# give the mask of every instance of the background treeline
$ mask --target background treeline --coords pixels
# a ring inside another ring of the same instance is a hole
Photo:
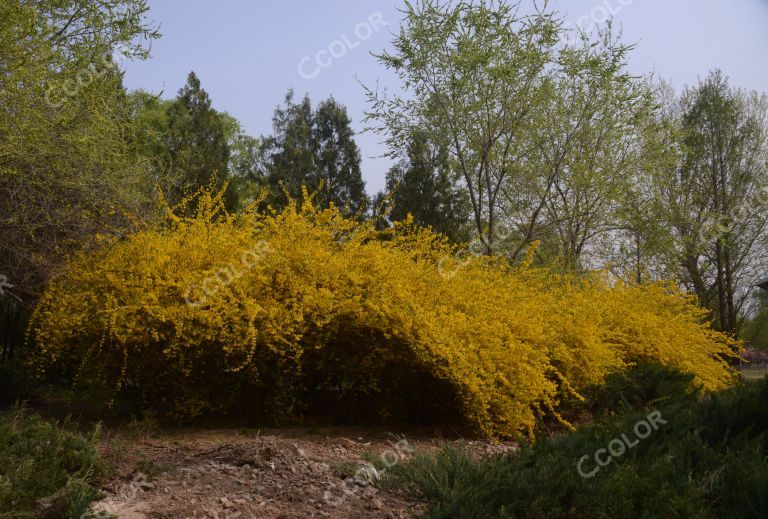
[[[382,227],[408,216],[477,252],[518,261],[534,241],[541,241],[535,261],[575,273],[601,267],[639,282],[669,278],[698,296],[718,329],[737,335],[743,328],[756,337],[765,335],[752,284],[767,268],[768,101],[765,95],[736,89],[719,70],[711,72],[696,85],[677,94],[661,81],[631,74],[626,67],[632,47],[621,42],[607,25],[599,35],[579,35],[567,44],[561,17],[549,11],[524,16],[506,2],[457,2],[447,5],[431,0],[406,4],[401,31],[378,60],[402,78],[403,96],[386,96],[370,89],[367,124],[384,135],[395,163],[387,175],[385,192],[368,198],[361,173],[361,156],[345,106],[332,97],[315,104],[290,92],[274,113],[272,135],[249,137],[235,117],[217,110],[194,72],[172,100],[144,91],[128,92],[122,84],[121,59],[145,59],[158,32],[149,21],[146,0],[7,0],[0,7],[0,272],[7,280],[1,297],[3,358],[9,357],[21,339],[27,314],[46,283],[73,252],[94,247],[105,237],[120,237],[158,221],[160,195],[174,205],[204,186],[228,184],[227,208],[236,213],[266,188],[264,204],[279,208],[300,195],[302,186],[319,190],[315,202],[335,205],[351,216],[376,219]],[[742,326],[751,314],[760,317],[746,328]]]
[[[460,2],[450,5],[425,0],[406,7],[403,26],[390,49],[377,59],[401,78],[406,90],[400,97],[370,91],[369,122],[386,137],[394,155],[401,155],[417,137],[447,151],[448,169],[460,177],[460,185],[470,203],[470,222],[477,249],[517,261],[533,241],[542,241],[536,260],[574,272],[602,267],[640,282],[657,279],[672,279],[693,293],[709,309],[716,328],[736,335],[752,309],[752,285],[766,268],[766,207],[768,100],[765,95],[733,88],[721,72],[712,71],[695,86],[677,95],[665,84],[651,77],[637,77],[626,69],[632,46],[622,43],[608,24],[596,35],[577,35],[566,46],[560,17],[547,11],[525,16],[506,2]]]

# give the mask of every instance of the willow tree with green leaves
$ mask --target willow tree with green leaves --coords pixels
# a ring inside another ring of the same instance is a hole
[[[380,62],[400,77],[403,93],[390,96],[368,88],[370,107],[366,118],[373,129],[385,135],[393,156],[402,154],[415,135],[425,135],[431,144],[449,149],[451,166],[459,173],[470,199],[476,237],[481,241],[484,254],[499,253],[517,261],[535,240],[542,243],[538,258],[558,262],[569,271],[598,266],[606,248],[627,227],[625,205],[633,181],[649,161],[658,160],[658,150],[650,149],[644,136],[655,124],[656,99],[648,81],[627,72],[627,58],[632,49],[613,34],[610,22],[593,35],[569,35],[557,13],[543,8],[530,14],[521,14],[520,5],[501,0],[445,2],[437,0],[421,0],[405,5],[402,28],[392,43],[393,49],[377,56]]]
[[[13,286],[0,300],[5,308],[18,303],[25,307],[33,301],[50,275],[69,253],[87,245],[98,233],[120,233],[130,225],[134,215],[148,203],[147,180],[141,159],[127,137],[131,132],[130,110],[115,57],[142,58],[147,56],[149,44],[158,34],[146,18],[148,8],[144,0],[77,0],[39,1],[7,0],[0,3],[0,202],[0,271]]]
[[[460,2],[444,2],[437,0],[406,2],[401,30],[392,43],[394,48],[377,56],[378,60],[402,80],[403,95],[387,96],[371,89],[367,90],[370,106],[366,119],[374,129],[384,134],[393,156],[401,155],[415,134],[425,135],[430,142],[447,147],[466,185],[471,205],[476,236],[483,240],[484,253],[493,255],[499,222],[498,207],[503,186],[510,176],[517,176],[520,162],[530,143],[527,138],[530,116],[542,105],[548,79],[548,66],[552,64],[560,32],[560,23],[552,13],[520,14],[518,8],[503,1]]]
[[[633,46],[622,44],[614,35],[609,24],[592,38],[582,35],[579,43],[562,49],[553,68],[552,93],[545,108],[537,112],[530,139],[535,142],[526,168],[540,180],[528,180],[533,185],[544,185],[537,190],[542,207],[539,226],[548,227],[557,251],[557,256],[566,269],[575,270],[607,266],[606,254],[628,229],[628,210],[638,203],[629,196],[642,172],[664,156],[665,151],[648,138],[658,131],[654,114],[657,109],[656,95],[648,80],[631,75],[627,69],[627,58]],[[534,228],[536,210],[523,213],[528,216],[529,229]],[[531,239],[542,239],[535,235],[524,235],[523,245],[527,245]]]
[[[701,304],[711,310],[714,323],[722,331],[737,334],[745,316],[749,313],[753,283],[767,271],[766,250],[768,243],[768,99],[766,95],[733,88],[721,71],[713,71],[695,87],[687,89],[678,98],[669,100],[666,111],[666,120],[676,127],[680,137],[677,142],[677,161],[657,171],[649,178],[655,188],[656,202],[663,210],[660,214],[669,238],[670,246],[665,256],[670,268],[675,270],[680,283],[698,296]]]

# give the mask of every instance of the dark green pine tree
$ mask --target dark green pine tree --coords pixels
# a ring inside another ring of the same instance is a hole
[[[362,179],[360,166],[361,160],[360,152],[355,141],[350,119],[344,106],[329,98],[321,103],[314,114],[313,135],[315,147],[315,172],[323,183],[323,188],[320,194],[324,204],[332,203],[350,213],[364,210],[367,199],[365,192],[365,185]]]
[[[300,199],[303,185],[311,192],[323,186],[316,199],[325,207],[332,202],[349,214],[355,213],[367,203],[360,167],[360,152],[354,140],[354,133],[345,107],[331,98],[323,102],[313,111],[309,97],[305,96],[299,104],[295,103],[293,92],[289,90],[284,105],[276,109],[273,118],[273,135],[262,138],[261,162],[264,174],[270,187],[271,197],[269,201],[274,207],[283,207],[287,202],[285,190],[292,199]]]
[[[466,241],[468,236],[469,200],[465,191],[459,184],[450,167],[447,148],[432,145],[422,136],[414,136],[410,141],[407,151],[407,158],[394,165],[387,174],[386,189],[391,203],[389,219],[393,221],[404,220],[409,212],[417,224],[430,227],[447,236],[456,243]],[[384,196],[380,195],[377,200],[383,200]]]
[[[210,97],[201,87],[200,81],[194,72],[189,73],[186,84],[179,92],[178,96],[168,110],[168,130],[165,137],[168,154],[167,174],[170,178],[172,191],[169,195],[170,202],[174,202],[204,186],[208,186],[215,177],[217,186],[221,186],[228,179],[229,171],[230,151],[223,122],[217,111],[212,108]]]
[[[289,91],[285,98],[284,105],[276,108],[273,117],[273,135],[262,138],[261,158],[266,179],[270,189],[269,203],[276,207],[282,207],[288,202],[285,192],[293,199],[300,199],[302,186],[312,189],[317,188],[318,180],[315,175],[315,157],[312,127],[313,117],[309,96],[305,96],[299,104],[295,104],[293,91]]]

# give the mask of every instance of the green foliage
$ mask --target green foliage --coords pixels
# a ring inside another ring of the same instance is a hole
[[[184,197],[203,187],[229,185],[226,196],[226,206],[233,211],[240,209],[256,198],[264,183],[258,170],[259,141],[245,133],[239,121],[229,114],[213,109],[208,94],[202,89],[199,79],[191,72],[187,82],[175,99],[166,100],[142,90],[131,92],[130,97],[134,122],[134,131],[132,139],[142,155],[148,161],[153,180],[172,204],[180,202]]]
[[[632,46],[623,45],[608,28],[594,39],[583,34],[575,45],[558,46],[565,35],[561,18],[546,7],[524,16],[518,4],[499,1],[458,1],[420,0],[406,3],[402,28],[392,41],[393,49],[377,56],[381,63],[400,77],[404,93],[392,96],[368,90],[370,108],[367,117],[386,138],[393,156],[401,156],[415,135],[425,134],[430,142],[440,143],[450,150],[455,170],[463,179],[471,203],[475,237],[481,238],[486,254],[505,253],[516,261],[534,241],[543,240],[545,248],[554,250],[562,264],[571,270],[585,266],[588,253],[598,238],[618,229],[618,204],[642,161],[644,151],[638,140],[648,115],[653,112],[653,97],[645,82],[627,72],[627,57]]]
[[[166,100],[143,90],[136,90],[129,93],[131,116],[134,123],[130,137],[132,144],[139,154],[146,159],[148,167],[152,175],[152,179],[165,193],[174,193],[174,184],[170,170],[171,158],[169,148],[170,111],[176,100]]]
[[[0,517],[17,518],[38,517],[38,501],[42,500],[49,507],[46,512],[48,517],[79,517],[85,512],[97,493],[91,482],[98,467],[98,458],[96,448],[97,431],[90,435],[85,435],[72,431],[68,425],[44,420],[37,416],[27,416],[23,409],[19,409],[0,417]]]
[[[592,386],[585,391],[585,405],[593,416],[608,415],[635,410],[642,410],[659,404],[672,397],[678,398],[685,395],[690,395],[693,387],[693,376],[677,369],[654,362],[639,360],[627,370],[610,374],[602,384]]]
[[[768,350],[768,308],[762,306],[757,313],[745,323],[743,327],[740,331],[740,338],[758,349],[764,350]]]
[[[189,72],[186,84],[179,92],[175,102],[168,106],[168,131],[164,138],[169,159],[164,172],[171,184],[171,191],[168,196],[171,203],[176,204],[187,195],[216,181],[219,188],[226,180],[229,173],[230,150],[227,140],[223,123],[218,113],[212,108],[210,97],[202,88],[200,81],[194,72]]]
[[[319,104],[314,114],[313,129],[313,138],[316,149],[315,160],[315,181],[322,181],[322,187],[317,195],[317,202],[322,206],[333,204],[337,207],[353,212],[364,209],[366,201],[365,188],[362,178],[360,165],[361,161],[360,152],[354,140],[354,133],[346,108],[331,97]]]
[[[403,221],[409,213],[416,224],[431,228],[437,232],[447,236],[455,243],[466,241],[469,235],[468,222],[470,215],[469,199],[464,188],[458,184],[458,179],[451,168],[448,151],[445,146],[433,146],[422,136],[415,136],[408,145],[408,157],[391,168],[386,177],[386,192],[379,195],[375,206],[390,205],[388,218],[393,221]],[[390,199],[385,201],[385,196]]]
[[[531,111],[529,123],[524,128],[525,139],[534,143],[521,159],[522,165],[506,178],[502,210],[512,218],[515,242],[526,244],[532,239],[540,239],[546,242],[557,263],[570,270],[582,271],[599,266],[615,266],[626,257],[613,258],[616,247],[630,242],[630,250],[637,247],[627,234],[632,228],[625,208],[636,206],[637,200],[632,196],[638,173],[653,166],[665,152],[649,145],[647,134],[655,134],[655,94],[646,81],[631,74],[628,69],[628,61],[632,46],[621,43],[609,25],[595,37],[582,36],[578,44],[559,50],[549,72],[543,80],[541,104]],[[617,268],[617,275],[626,276],[626,270]]]
[[[709,309],[716,327],[733,335],[738,334],[743,315],[749,312],[753,282],[767,269],[765,246],[768,239],[768,213],[765,208],[768,194],[768,95],[734,89],[720,70],[714,70],[696,86],[685,90],[679,99],[668,103],[666,122],[679,129],[672,148],[677,150],[678,160],[647,177],[661,210],[652,215],[663,224],[652,230],[668,237],[665,261],[687,289],[698,296],[701,305]]]
[[[229,186],[227,194],[227,205],[231,208],[242,209],[259,197],[262,190],[266,185],[266,181],[259,170],[260,141],[246,133],[237,119],[228,113],[218,112],[222,121],[229,148],[229,171],[228,176]]]
[[[411,462],[394,467],[386,484],[431,503],[427,516],[444,518],[545,517],[765,517],[768,512],[768,495],[764,492],[768,481],[768,380],[756,385],[744,386],[704,399],[695,395],[667,395],[665,400],[643,410],[630,410],[563,436],[544,440],[517,453],[478,460],[459,448],[447,446],[435,455],[420,452]],[[590,456],[623,434],[631,435],[635,424],[646,417],[649,409],[659,410],[668,422],[590,478],[580,476],[575,465],[585,455]]]
[[[740,338],[748,345],[758,350],[768,351],[768,290],[761,289],[757,293],[755,298],[755,311],[753,315],[745,321],[740,330]]]
[[[300,199],[304,187],[317,191],[317,202],[323,208],[332,203],[347,214],[355,214],[364,209],[367,202],[360,167],[360,153],[355,141],[350,119],[344,106],[331,98],[321,102],[315,111],[307,95],[298,104],[293,101],[293,91],[289,91],[285,99],[285,106],[276,108],[273,119],[273,135],[264,138],[261,153],[262,168],[271,192],[268,202],[276,208],[285,207],[291,199]]]
[[[26,2],[11,0],[0,4],[0,126],[0,234],[2,238],[0,270],[15,287],[14,294],[27,303],[34,299],[47,279],[68,253],[88,245],[96,233],[118,233],[130,226],[132,216],[145,209],[150,193],[142,162],[125,138],[131,131],[130,114],[118,67],[112,60],[113,51],[140,58],[146,55],[146,42],[158,36],[145,20],[147,8],[145,0],[111,0],[96,3],[83,0],[64,0],[53,2]]]
[[[498,225],[498,202],[504,179],[516,170],[524,140],[522,133],[532,110],[540,104],[543,71],[551,60],[552,49],[556,43],[558,22],[550,15],[519,16],[515,6],[505,2],[467,2],[444,3],[437,0],[419,0],[405,5],[402,28],[392,42],[394,49],[376,57],[402,80],[405,92],[401,96],[387,97],[369,90],[370,109],[367,119],[374,122],[378,131],[384,133],[393,155],[401,155],[415,133],[426,133],[430,142],[448,144],[468,189],[476,237],[484,237],[485,252],[492,254]]]

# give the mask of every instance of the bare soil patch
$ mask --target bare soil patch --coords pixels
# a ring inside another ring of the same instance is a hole
[[[424,506],[367,483],[372,469],[363,455],[377,454],[392,464],[407,458],[409,448],[433,449],[446,440],[430,436],[407,438],[407,447],[400,436],[364,428],[347,428],[250,430],[244,431],[192,431],[152,434],[113,433],[105,435],[101,447],[105,458],[114,464],[113,475],[103,485],[104,498],[93,506],[94,512],[107,512],[122,518],[302,518],[306,517],[367,518],[371,517],[400,518],[411,517],[423,510]],[[479,455],[502,452],[516,448],[513,444],[492,445],[486,442],[471,441],[467,444]]]

